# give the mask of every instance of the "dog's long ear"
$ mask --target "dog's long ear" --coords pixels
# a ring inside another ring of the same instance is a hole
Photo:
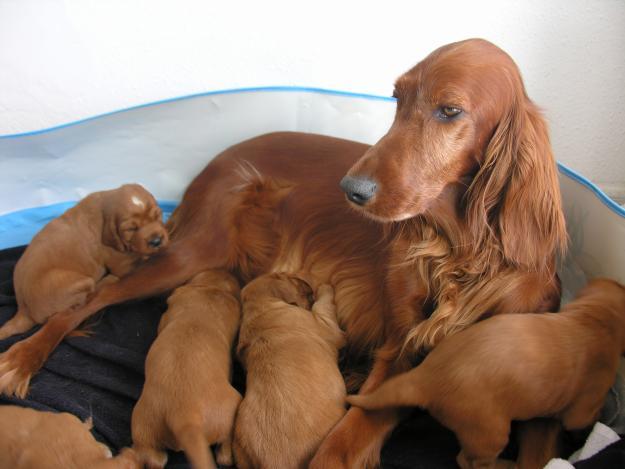
[[[119,233],[118,221],[115,215],[109,207],[103,207],[102,232],[102,243],[121,252],[128,250]]]
[[[545,121],[536,108],[523,93],[519,93],[514,100],[513,104],[496,129],[486,149],[483,162],[467,193],[468,222],[475,241],[475,249],[481,249],[488,243],[495,241],[500,247],[502,256],[510,263],[530,270],[542,270],[551,266],[555,255],[563,253],[566,249],[567,237],[555,162],[552,153]]]

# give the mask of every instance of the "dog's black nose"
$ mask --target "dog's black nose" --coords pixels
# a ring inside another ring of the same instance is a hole
[[[358,177],[346,176],[341,180],[340,185],[341,189],[345,192],[348,199],[353,202],[359,205],[364,205],[372,198],[376,191],[377,187],[375,182],[365,177]]]
[[[162,242],[162,237],[157,235],[158,236],[155,236],[148,241],[148,245],[153,248],[156,248],[160,246]]]

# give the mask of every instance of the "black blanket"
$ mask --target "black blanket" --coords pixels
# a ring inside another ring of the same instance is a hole
[[[144,362],[148,350],[155,337],[159,320],[166,307],[165,298],[153,298],[109,307],[90,321],[92,336],[68,338],[61,343],[31,382],[30,392],[25,400],[0,396],[0,403],[21,405],[43,410],[70,412],[83,420],[92,416],[94,436],[115,451],[131,445],[130,422],[132,409],[142,390]],[[423,412],[415,412],[396,429],[382,451],[383,469],[454,468],[458,445],[453,434],[439,425]],[[17,311],[12,282],[13,269],[24,247],[0,251],[0,325],[5,322]],[[622,439],[591,460],[578,464],[582,468],[625,467],[625,446]],[[182,454],[171,452],[168,467],[180,469],[188,466]],[[4,351],[12,344],[26,335],[18,335],[0,342],[0,351]],[[245,379],[240,368],[235,368],[234,384],[241,390]],[[512,455],[515,449],[511,447],[507,451]]]

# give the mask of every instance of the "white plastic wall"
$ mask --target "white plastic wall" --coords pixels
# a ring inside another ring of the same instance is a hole
[[[18,133],[48,127],[139,104],[192,93],[249,86],[280,85],[310,86],[390,96],[395,78],[441,44],[469,37],[484,37],[500,45],[513,56],[521,68],[531,97],[544,108],[550,122],[557,159],[602,186],[610,194],[625,198],[625,2],[618,0],[568,0],[398,1],[374,2],[357,0],[301,2],[293,0],[268,0],[261,2],[187,0],[0,0],[0,134]]]

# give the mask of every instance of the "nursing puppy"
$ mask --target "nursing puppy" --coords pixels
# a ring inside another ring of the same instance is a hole
[[[225,271],[216,270],[199,273],[187,284],[176,289],[168,299],[168,309],[160,321],[158,335],[147,356],[145,366],[146,379],[142,394],[132,413],[132,435],[134,448],[149,468],[163,468],[167,460],[166,448],[185,452],[194,469],[216,468],[209,445],[221,444],[217,458],[220,464],[232,465],[231,437],[235,414],[242,396],[230,385],[232,345],[240,322],[239,284],[236,279]]]
[[[118,456],[113,458],[108,447],[96,441],[90,431],[92,423],[80,421],[76,416],[66,413],[58,413],[39,411],[33,409],[7,405],[1,405],[0,410],[0,468],[24,469],[133,469],[141,467],[132,449],[124,449]]]
[[[141,259],[155,253],[167,245],[168,236],[162,221],[161,211],[152,195],[138,184],[126,184],[117,189],[92,193],[62,215],[48,223],[33,239],[16,265],[13,278],[18,308],[16,315],[0,328],[0,339],[25,332],[37,324],[42,324],[52,315],[82,306],[103,281],[113,281],[128,274]],[[22,398],[24,393],[18,389],[16,394]]]
[[[560,420],[567,430],[584,429],[597,419],[607,393],[615,379],[620,356],[625,353],[625,287],[606,279],[597,279],[590,282],[578,295],[575,301],[565,306],[560,313],[509,315],[492,317],[444,339],[425,359],[421,365],[389,380],[370,394],[347,397],[350,404],[367,409],[377,409],[401,406],[416,406],[426,409],[440,422],[455,432],[462,449],[456,460],[462,468],[495,467],[499,453],[507,446],[511,420],[527,420],[538,417],[552,417]]]
[[[324,437],[345,413],[345,386],[338,368],[338,349],[344,345],[344,336],[337,322],[333,289],[328,285],[320,286],[311,311],[312,289],[306,282],[285,274],[272,274],[259,277],[242,290],[243,316],[237,353],[247,372],[246,392],[236,418],[233,446],[235,462],[238,468],[285,469],[306,467]]]

